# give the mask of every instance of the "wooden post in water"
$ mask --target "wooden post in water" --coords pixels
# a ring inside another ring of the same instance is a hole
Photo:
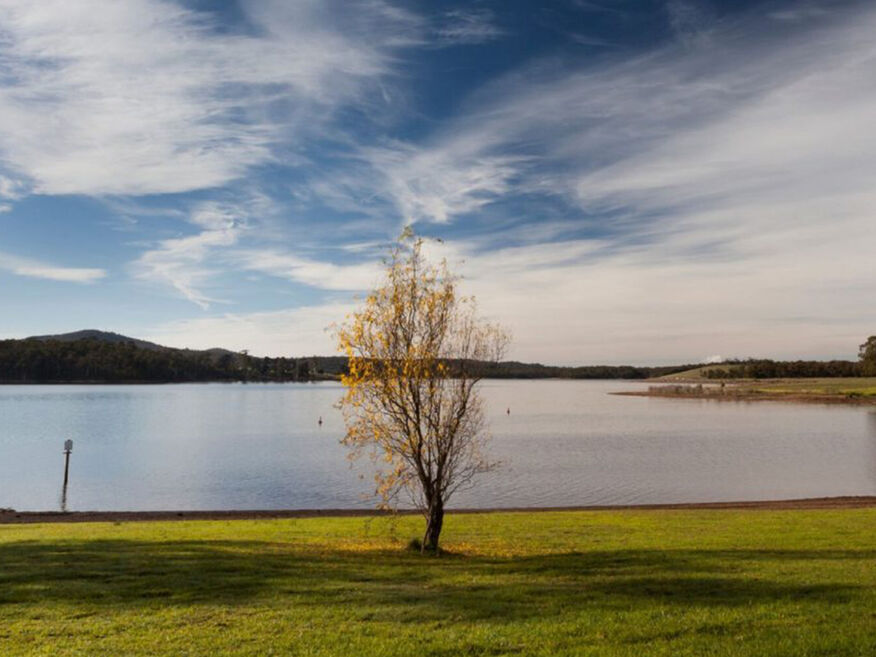
[[[73,444],[73,440],[67,439],[64,444],[65,463],[64,478],[63,487],[66,492],[68,482],[70,455],[72,451]]]

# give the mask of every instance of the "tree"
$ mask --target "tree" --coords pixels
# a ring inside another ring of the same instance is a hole
[[[859,356],[861,371],[861,375],[866,376],[876,376],[876,336],[870,336],[864,343],[860,345],[859,352]]]
[[[385,262],[385,280],[364,301],[364,307],[351,315],[337,331],[339,349],[348,356],[348,372],[341,377],[347,391],[341,402],[347,430],[342,442],[351,448],[351,458],[369,454],[376,466],[375,484],[383,508],[394,508],[400,495],[406,494],[427,519],[421,550],[437,552],[446,504],[455,492],[471,483],[473,478],[495,466],[486,458],[484,409],[476,389],[483,368],[475,367],[478,361],[499,362],[509,339],[498,326],[479,320],[474,299],[457,295],[457,278],[449,272],[446,261],[432,266],[422,253],[423,242],[406,229]]]

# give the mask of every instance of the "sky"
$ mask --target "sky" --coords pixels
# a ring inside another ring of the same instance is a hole
[[[508,358],[556,364],[664,364],[736,357],[855,359],[858,345],[876,331],[876,8],[874,2],[647,0],[448,2],[369,0],[117,0],[0,0],[0,339],[97,327],[177,347],[246,349],[259,356],[334,354],[331,327],[380,281],[381,257],[406,224],[425,238],[429,257],[446,258],[485,317],[505,325],[513,339]]]

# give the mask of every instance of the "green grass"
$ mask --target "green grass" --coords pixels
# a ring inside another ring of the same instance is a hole
[[[713,364],[662,376],[654,379],[656,381],[689,381],[693,380],[707,382],[715,381],[707,376],[707,372],[731,372],[740,369],[743,365],[735,364]]]
[[[876,397],[876,377],[834,378],[793,378],[760,380],[754,379],[708,379],[703,375],[706,370],[715,369],[715,366],[710,366],[666,376],[654,380],[661,382],[698,382],[708,386],[707,391],[714,391],[724,382],[728,393],[734,392],[746,394],[797,395],[827,395],[845,397]],[[739,366],[723,366],[727,369]]]
[[[417,518],[407,517],[395,521],[348,518],[209,522],[201,521],[110,524],[0,525],[0,656],[257,655],[627,655],[876,656],[876,508],[829,511],[640,511],[462,515],[448,516],[445,537],[450,554],[435,559],[404,551],[403,545],[421,529]]]
[[[804,394],[876,396],[876,378],[870,377],[861,377],[859,378],[834,378],[812,379],[783,379],[756,386],[760,391],[772,394]]]

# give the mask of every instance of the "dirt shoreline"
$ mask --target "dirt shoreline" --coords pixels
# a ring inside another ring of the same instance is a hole
[[[371,509],[283,510],[185,511],[96,511],[56,512],[19,512],[2,508],[0,512],[0,524],[70,523],[93,522],[187,521],[194,520],[237,520],[336,517],[370,517],[387,514]],[[630,505],[609,506],[605,505],[559,507],[463,509],[449,509],[448,514],[566,512],[573,511],[640,511],[685,510],[828,510],[871,508],[876,507],[876,496],[844,496],[782,500]],[[399,513],[403,515],[412,515],[418,512],[406,510]]]

